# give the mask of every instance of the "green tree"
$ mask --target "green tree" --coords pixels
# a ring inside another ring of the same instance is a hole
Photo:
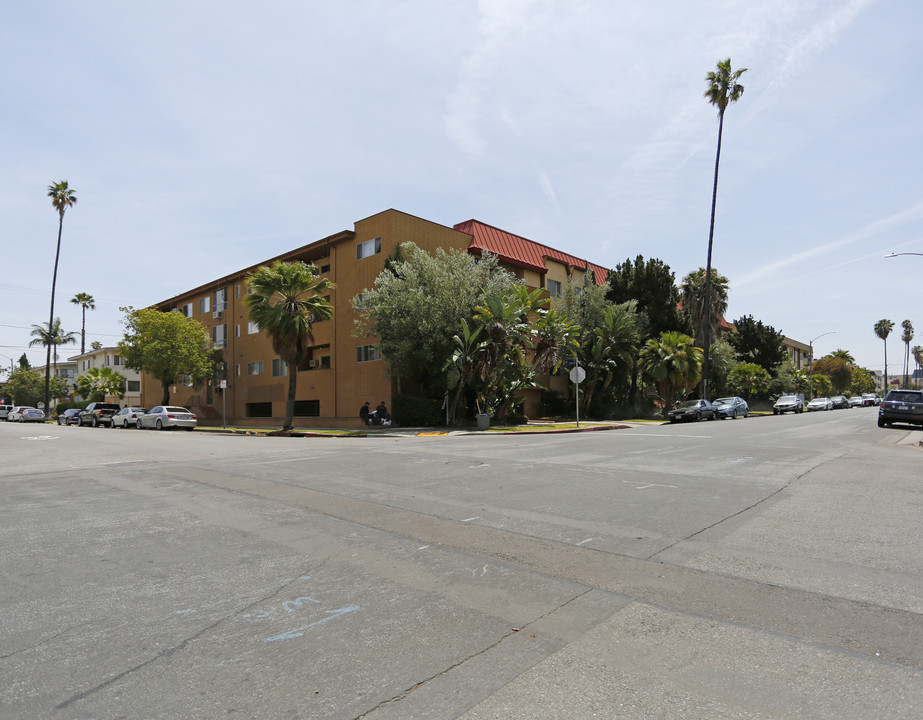
[[[699,381],[703,352],[696,346],[692,337],[676,332],[664,332],[660,337],[648,340],[641,353],[642,371],[657,387],[663,406],[664,415],[672,407],[675,395],[680,392],[683,396]]]
[[[910,343],[914,337],[914,329],[910,320],[905,319],[901,324],[903,330],[901,339],[905,344],[904,375],[904,380],[903,387],[909,388],[910,362]]]
[[[852,380],[849,390],[850,395],[859,395],[874,392],[876,388],[876,382],[874,376],[869,370],[859,367],[853,367]]]
[[[86,309],[95,309],[95,303],[94,299],[90,294],[81,292],[76,294],[71,300],[71,303],[80,305],[82,310],[81,346],[81,354],[85,354],[85,339],[86,335],[85,330]]]
[[[289,382],[283,431],[293,428],[294,408],[298,370],[307,364],[312,354],[312,322],[332,318],[333,308],[323,294],[335,286],[326,278],[319,277],[315,266],[300,262],[287,262],[277,261],[271,266],[263,266],[248,275],[247,280],[250,293],[245,300],[251,320],[268,335],[275,351],[288,365]]]
[[[163,392],[161,404],[169,404],[170,386],[182,375],[190,375],[195,383],[207,378],[211,370],[209,357],[210,335],[202,324],[177,312],[162,312],[152,309],[136,309],[123,306],[125,333],[118,346],[126,368],[148,373],[162,384]]]
[[[813,389],[813,397],[825,397],[830,395],[832,390],[832,382],[828,376],[821,374],[813,374],[811,381]]]
[[[741,361],[755,363],[771,373],[775,371],[788,355],[783,345],[784,335],[768,325],[764,325],[761,321],[754,320],[752,316],[743,316],[734,322],[735,332],[728,333],[727,340],[732,345]]]
[[[830,355],[828,356],[841,358],[849,364],[854,364],[855,360],[851,353],[847,350],[843,349],[837,349],[828,354]]]
[[[705,268],[700,268],[689,273],[684,277],[680,287],[681,300],[684,308],[689,312],[695,332],[694,336],[696,345],[704,349],[706,341],[710,343],[717,336],[718,324],[727,309],[729,281],[715,269],[711,269],[711,283],[706,282]]]
[[[876,336],[883,340],[884,346],[884,383],[886,390],[889,386],[887,362],[887,339],[894,326],[893,321],[886,319],[881,319],[875,324],[874,329]]]
[[[20,368],[12,372],[4,384],[5,393],[10,395],[15,405],[38,406],[44,397],[44,380],[40,372],[29,368]],[[50,397],[64,397],[68,395],[68,389],[65,381],[59,377],[51,377],[49,384]],[[51,411],[46,410],[46,414]]]
[[[713,188],[707,256],[705,272],[704,310],[702,316],[709,319],[713,314],[711,307],[713,301],[712,292],[712,255],[719,167],[725,112],[729,104],[737,102],[744,92],[744,87],[739,81],[741,75],[748,70],[744,67],[733,72],[730,57],[723,61],[718,61],[716,71],[711,71],[706,75],[707,89],[704,94],[709,103],[718,108],[719,124]],[[706,324],[705,335],[702,345],[704,349],[703,366],[703,381],[702,396],[708,398],[707,380],[709,369],[709,348],[711,340],[710,326]]]
[[[59,226],[51,292],[49,319],[47,327],[52,328],[54,321],[54,307],[56,287],[56,280],[59,261],[63,222],[65,211],[77,203],[77,198],[74,190],[70,188],[66,180],[62,180],[56,183],[49,185],[47,194],[52,200],[52,205],[59,214]],[[44,396],[46,412],[48,411],[50,402],[51,357],[52,347],[50,343],[47,347],[45,374],[45,391]]]
[[[721,397],[729,394],[728,378],[732,369],[739,361],[734,349],[724,337],[715,340],[710,349],[709,384],[710,391],[713,397]]]
[[[923,369],[923,347],[919,346],[915,346],[910,350],[913,356],[918,370]]]
[[[107,395],[115,395],[122,399],[125,392],[126,380],[125,376],[109,367],[93,367],[77,378],[77,391],[79,395],[90,401],[103,401]]]
[[[499,266],[496,256],[486,253],[479,259],[463,251],[437,249],[433,255],[409,242],[400,245],[400,256],[389,261],[371,288],[352,300],[357,313],[356,336],[378,337],[380,349],[398,380],[404,378],[419,383],[426,392],[442,394],[445,387],[444,363],[457,349],[453,337],[459,333],[461,319],[471,321],[479,305],[485,304],[487,297],[503,297],[516,285],[521,284],[513,275]]]
[[[813,362],[813,368],[816,374],[824,375],[831,379],[832,389],[834,394],[842,394],[848,391],[852,380],[852,365],[841,357],[835,357],[831,355],[827,355]]]
[[[34,324],[31,333],[34,339],[30,341],[30,347],[41,345],[48,347],[52,350],[53,366],[56,375],[57,352],[56,349],[58,345],[63,345],[76,343],[75,332],[67,332],[62,329],[60,318],[55,318],[50,333],[47,325],[42,325]]]
[[[728,379],[728,384],[732,392],[748,400],[765,395],[770,390],[772,379],[770,375],[762,366],[755,363],[745,362],[738,364],[732,369]]]
[[[776,368],[770,389],[770,394],[777,396],[788,394],[802,394],[807,396],[809,392],[809,379],[806,371],[797,369],[787,353],[782,363]]]

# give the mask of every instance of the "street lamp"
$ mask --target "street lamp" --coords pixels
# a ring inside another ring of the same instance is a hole
[[[814,399],[813,396],[813,342],[820,338],[830,334],[835,334],[839,331],[828,331],[816,337],[809,342],[809,395],[809,401]]]
[[[912,252],[908,252],[892,253],[894,252],[884,255],[885,258],[892,258],[897,256],[908,255],[912,255],[923,256],[923,253]]]

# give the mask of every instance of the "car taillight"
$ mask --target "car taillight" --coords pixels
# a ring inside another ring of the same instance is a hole
[[[167,417],[171,419],[175,419],[175,416],[171,414],[167,414]]]
[[[197,416],[193,415],[191,417],[192,420],[197,420]]]

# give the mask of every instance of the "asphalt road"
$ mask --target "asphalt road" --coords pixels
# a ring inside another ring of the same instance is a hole
[[[0,424],[0,718],[248,718],[422,719],[653,718],[918,718],[923,716],[923,432],[906,428],[878,429],[874,407],[848,410],[560,435],[453,434],[441,437],[283,438]]]

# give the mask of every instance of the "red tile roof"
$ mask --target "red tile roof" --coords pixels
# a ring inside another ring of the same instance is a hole
[[[455,225],[454,229],[472,236],[472,241],[469,246],[469,251],[479,255],[485,250],[497,256],[505,263],[543,273],[547,272],[545,258],[582,270],[588,267],[592,271],[597,285],[602,285],[607,279],[608,269],[590,262],[472,219]]]

